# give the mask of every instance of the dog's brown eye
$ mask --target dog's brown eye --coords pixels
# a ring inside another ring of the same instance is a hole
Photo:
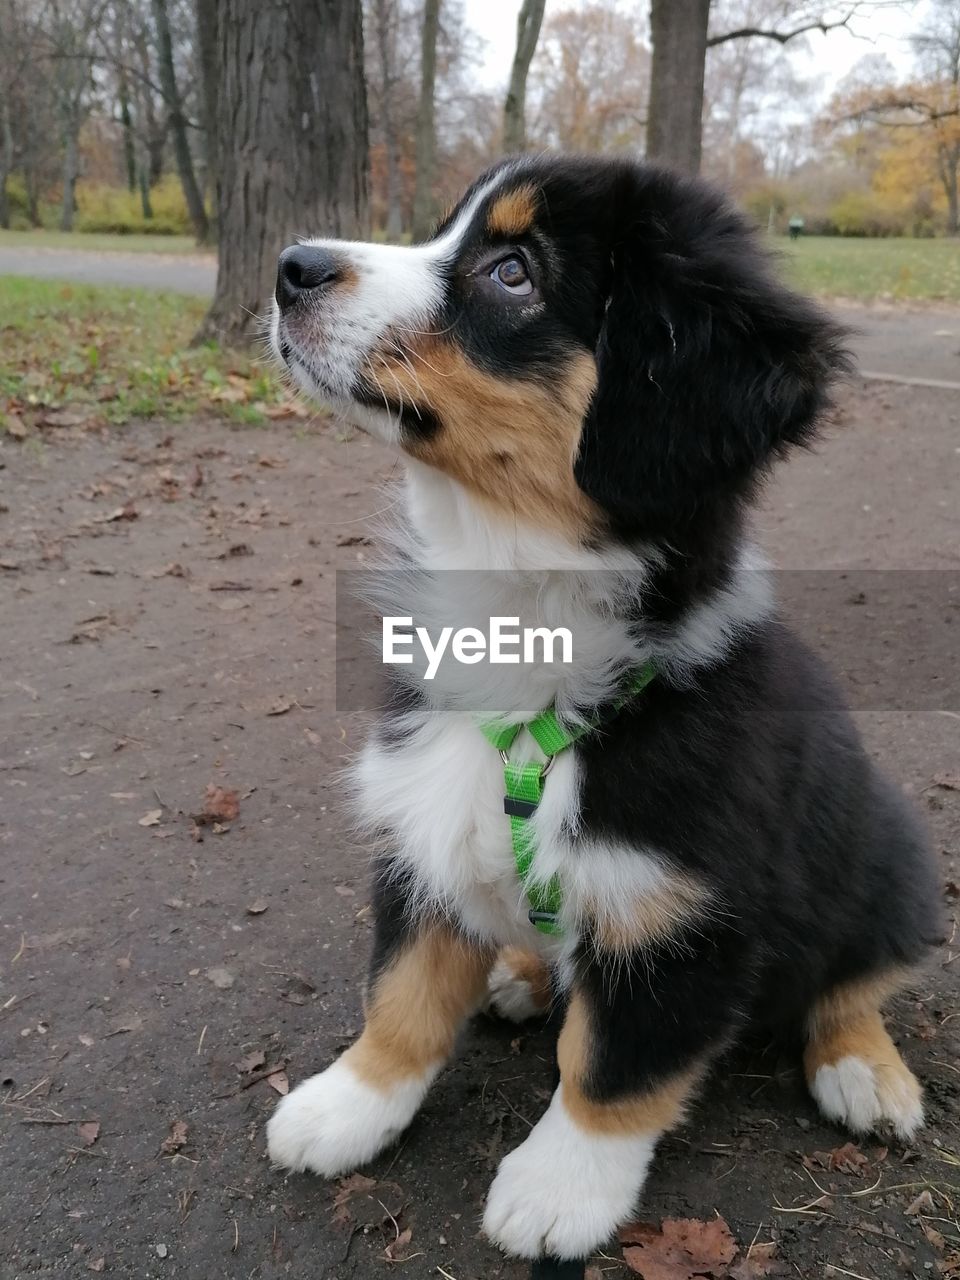
[[[512,293],[521,295],[531,293],[533,287],[526,264],[522,258],[517,255],[513,255],[499,262],[491,272],[491,278],[504,289]]]

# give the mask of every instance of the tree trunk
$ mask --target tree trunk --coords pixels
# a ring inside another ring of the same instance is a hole
[[[216,339],[235,346],[249,342],[257,331],[257,318],[275,286],[277,254],[299,234],[354,237],[367,233],[367,118],[360,0],[315,0],[310,4],[279,0],[266,7],[257,0],[218,0],[219,40],[217,75],[217,150],[219,158],[218,226],[219,267],[214,302],[194,341]]]
[[[14,158],[14,144],[8,104],[5,97],[0,100],[0,228],[8,229],[10,225],[10,211],[7,187],[8,178],[13,168]]]
[[[150,195],[150,189],[148,173],[146,166],[141,165],[138,174],[138,184],[140,193],[141,209],[144,219],[148,221],[152,219],[154,215]]]
[[[75,207],[75,191],[77,179],[79,175],[79,156],[78,141],[79,123],[71,116],[65,120],[63,168],[63,193],[60,223],[60,230],[67,232],[72,232]]]
[[[395,31],[392,26],[397,13],[391,0],[375,0],[376,35],[382,99],[380,105],[380,125],[384,141],[386,176],[386,232],[388,239],[397,240],[402,232],[402,213],[400,201],[400,145],[394,113],[394,92],[397,81]]]
[[[504,107],[503,150],[507,154],[524,152],[526,146],[525,113],[527,77],[540,32],[545,8],[545,0],[523,0],[517,23],[517,38],[509,85]]]
[[[651,31],[653,50],[647,128],[647,158],[666,162],[686,172],[696,173],[700,168],[705,55],[710,0],[651,0]]]
[[[136,157],[132,121],[129,102],[129,95],[125,75],[121,74],[119,78],[118,91],[118,96],[120,111],[120,118],[123,134],[123,148],[128,190],[132,193],[136,188],[137,180]]]
[[[218,44],[217,0],[197,0],[196,8],[197,26],[197,44],[200,66],[206,171],[206,189],[215,197],[218,175],[216,131],[217,127],[217,78]]]
[[[205,243],[209,233],[208,221],[201,193],[196,178],[187,133],[187,123],[175,76],[167,0],[152,0],[152,4],[158,44],[157,48],[160,83],[168,109],[168,118],[177,168],[190,216],[198,243]]]
[[[413,209],[413,240],[424,240],[430,231],[433,219],[433,189],[436,143],[435,118],[435,90],[437,42],[439,23],[440,0],[425,0],[421,44],[421,80],[415,143],[415,185]]]

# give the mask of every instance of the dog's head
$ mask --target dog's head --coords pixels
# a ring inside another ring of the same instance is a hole
[[[831,377],[846,366],[838,330],[821,312],[776,281],[758,239],[740,215],[707,185],[624,159],[539,157],[505,162],[478,179],[428,242],[410,247],[314,240],[287,249],[280,258],[272,332],[275,348],[303,389],[340,409],[359,425],[445,472],[511,516],[578,536],[672,537],[719,501],[739,501],[771,458],[812,435]]]

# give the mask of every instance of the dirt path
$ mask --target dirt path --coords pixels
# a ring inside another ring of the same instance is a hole
[[[375,1181],[337,1186],[271,1172],[264,1157],[263,1124],[278,1096],[263,1070],[281,1067],[293,1083],[326,1063],[355,1034],[369,933],[364,855],[352,843],[335,774],[360,738],[356,721],[336,715],[332,688],[334,568],[356,566],[392,460],[359,437],[346,441],[327,431],[243,430],[201,423],[88,436],[48,433],[41,444],[0,443],[0,1094],[0,1278],[103,1273],[129,1277],[367,1278],[384,1275],[395,1228],[412,1230],[402,1274],[474,1280],[526,1276],[478,1237],[478,1212],[497,1161],[545,1106],[551,1079],[551,1034],[476,1021],[417,1124],[370,1172]],[[912,1151],[865,1141],[862,1177],[822,1167],[821,1157],[847,1140],[819,1120],[791,1061],[745,1049],[730,1059],[684,1129],[664,1143],[644,1203],[645,1217],[723,1215],[740,1241],[776,1239],[790,1274],[833,1280],[844,1273],[881,1280],[934,1276],[960,1232],[946,1197],[960,1198],[958,944],[945,948],[894,1011],[893,1032],[927,1088],[929,1125]],[[791,569],[960,569],[956,519],[960,442],[960,397],[942,392],[872,386],[846,398],[843,429],[816,454],[796,459],[779,479],[762,519],[768,548]],[[955,686],[935,690],[931,704],[854,670],[860,717],[871,748],[917,796],[932,826],[954,917],[960,848],[960,792],[933,785],[933,775],[958,775],[960,704]],[[854,614],[874,635],[883,577],[797,576],[814,641],[829,649]],[[954,574],[935,574],[934,628],[921,631],[928,674],[956,669]],[[210,782],[240,792],[239,817],[218,827],[193,824]],[[926,1187],[928,1222],[904,1212]]]

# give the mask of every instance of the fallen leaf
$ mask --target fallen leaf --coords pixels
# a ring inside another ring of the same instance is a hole
[[[181,1150],[188,1140],[189,1126],[182,1120],[177,1119],[171,1123],[169,1134],[160,1144],[160,1154],[173,1154]]]
[[[162,809],[153,809],[144,814],[142,818],[138,820],[138,825],[145,827],[150,827],[159,825],[162,814]]]
[[[816,1151],[809,1157],[803,1157],[803,1165],[809,1169],[818,1168],[831,1172],[862,1177],[869,1163],[867,1158],[851,1141],[829,1152]]]
[[[933,775],[932,780],[932,784],[939,787],[950,790],[960,790],[960,775],[948,773],[938,773]]]
[[[288,1078],[285,1072],[281,1070],[273,1073],[266,1077],[267,1082],[279,1095],[284,1096],[288,1094],[290,1087]]]
[[[100,1122],[95,1121],[81,1123],[78,1128],[78,1132],[82,1141],[85,1146],[92,1146],[97,1140],[100,1134]]]
[[[936,1207],[929,1189],[924,1189],[910,1205],[905,1208],[904,1214],[908,1216],[917,1216],[921,1214],[928,1214],[932,1215],[936,1214]]]
[[[133,1014],[119,1021],[103,1038],[107,1038],[118,1035],[137,1032],[142,1029],[143,1020],[140,1014]]]
[[[105,1265],[105,1257],[102,1256],[87,1262],[87,1269],[93,1272],[100,1273],[104,1271]]]
[[[206,975],[209,981],[217,988],[223,990],[228,989],[234,985],[235,977],[230,971],[223,967],[215,967],[208,970]]]
[[[388,1245],[384,1251],[384,1257],[391,1261],[398,1261],[403,1260],[403,1256],[406,1249],[412,1239],[412,1229],[407,1227],[396,1236],[395,1240]]]
[[[150,576],[156,578],[167,576],[182,578],[186,578],[190,576],[189,571],[177,562],[171,562],[157,570],[151,571]]]
[[[333,1207],[336,1209],[346,1205],[353,1196],[359,1194],[365,1194],[370,1192],[378,1185],[375,1179],[359,1173],[355,1173],[339,1180],[338,1189],[333,1201]]]
[[[237,1070],[242,1074],[247,1074],[265,1065],[266,1057],[264,1050],[255,1050],[241,1058],[236,1064]]]
[[[788,1268],[776,1256],[777,1245],[773,1242],[750,1245],[744,1258],[731,1267],[729,1273],[730,1280],[763,1280],[767,1277],[788,1274]]]
[[[106,515],[95,519],[94,523],[107,523],[121,521],[131,521],[139,518],[139,514],[133,501],[129,501],[122,506],[118,508]]]
[[[372,540],[366,536],[354,534],[355,535],[341,535],[336,538],[336,547],[368,546],[372,545]]]
[[[21,418],[17,415],[12,413],[7,413],[4,422],[4,426],[7,433],[12,437],[16,439],[24,439],[27,434],[27,429]]]
[[[11,572],[18,571],[20,567],[19,563],[9,559],[0,559],[0,569]]]
[[[284,696],[275,699],[267,709],[266,715],[271,716],[277,716],[285,714],[291,710],[294,705],[294,701]]]
[[[691,1219],[664,1219],[659,1229],[651,1224],[637,1223],[622,1229],[620,1235],[624,1258],[631,1270],[648,1280],[697,1280],[701,1277],[724,1278],[739,1249],[725,1221],[719,1217],[707,1222]]]
[[[236,819],[239,813],[239,795],[238,791],[221,787],[215,784],[209,783],[205,792],[203,813],[194,819],[197,823],[230,822]]]
[[[246,907],[246,914],[255,916],[262,914],[267,911],[269,904],[262,898],[258,898]]]
[[[921,1221],[921,1227],[925,1236],[932,1247],[941,1253],[945,1248],[946,1240],[942,1233],[935,1229],[927,1221]]]
[[[88,421],[87,415],[64,409],[52,409],[43,411],[36,421],[39,426],[58,428],[68,428],[82,425]]]

